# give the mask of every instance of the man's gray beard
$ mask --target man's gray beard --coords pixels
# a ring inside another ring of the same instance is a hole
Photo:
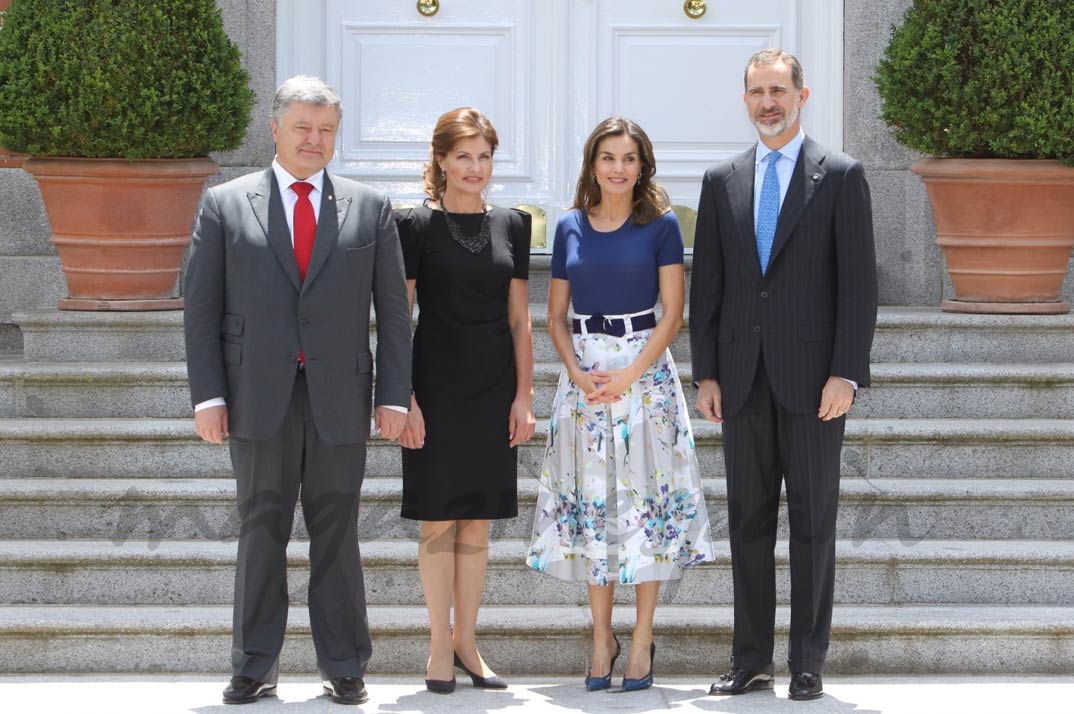
[[[800,111],[795,106],[792,116],[788,117],[785,113],[778,122],[767,124],[758,119],[753,122],[758,131],[761,135],[769,138],[778,136],[784,133],[790,125],[792,123],[797,120]]]

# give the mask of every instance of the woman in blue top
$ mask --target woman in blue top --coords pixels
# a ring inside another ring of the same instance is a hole
[[[637,608],[630,653],[623,681],[624,691],[651,687],[654,655],[653,622],[660,581],[680,577],[682,568],[714,558],[688,412],[677,371],[668,348],[682,324],[684,300],[683,241],[667,192],[652,181],[656,171],[651,143],[640,127],[627,119],[611,118],[599,124],[587,140],[573,208],[559,220],[555,234],[548,305],[550,337],[564,365],[552,412],[528,563],[535,569],[566,580],[586,580],[594,624],[592,661],[585,684],[589,691],[609,688],[620,645],[611,628],[614,582],[635,585]],[[658,320],[653,309],[659,296],[663,313]]]

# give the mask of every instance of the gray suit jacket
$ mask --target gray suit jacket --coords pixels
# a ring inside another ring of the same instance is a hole
[[[695,380],[715,378],[721,386],[724,416],[734,416],[746,402],[761,353],[775,397],[790,411],[804,415],[817,411],[823,385],[830,376],[844,377],[868,387],[870,352],[877,313],[877,277],[870,194],[862,165],[847,155],[825,148],[806,136],[781,209],[767,272],[762,275],[756,247],[753,206],[756,147],[709,169],[703,180],[696,227],[690,302],[691,353]]]
[[[359,443],[367,439],[370,427],[373,361],[370,349],[369,322],[371,299],[377,315],[376,405],[409,406],[411,362],[410,319],[399,239],[387,197],[346,178],[325,175],[315,244],[305,282],[300,279],[277,182],[271,169],[238,178],[206,191],[195,227],[185,288],[185,331],[188,373],[193,404],[219,396],[227,399],[230,434],[240,438],[269,439],[278,431],[290,398],[300,349],[304,354],[311,406],[318,433],[329,444]]]

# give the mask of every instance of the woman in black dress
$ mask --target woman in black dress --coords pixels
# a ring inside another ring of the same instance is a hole
[[[413,395],[406,428],[399,440],[403,447],[403,517],[422,521],[418,561],[431,628],[431,647],[425,682],[430,690],[446,694],[455,688],[453,665],[470,675],[475,687],[506,688],[481,658],[475,640],[476,621],[486,578],[489,520],[517,516],[517,445],[533,437],[533,350],[528,304],[529,216],[521,211],[489,207],[484,200],[498,138],[489,120],[472,107],[446,112],[436,123],[424,176],[426,205],[397,213],[411,305],[419,303],[419,319],[414,338]]]

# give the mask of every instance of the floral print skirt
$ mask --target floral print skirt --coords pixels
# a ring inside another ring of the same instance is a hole
[[[668,350],[644,374],[616,404],[588,406],[580,389],[568,378],[565,368],[560,375],[541,473],[533,539],[526,561],[534,569],[568,581],[586,580],[590,585],[606,585],[611,581],[626,584],[679,578],[682,568],[715,559],[698,467],[690,420],[677,370]],[[642,349],[653,330],[645,330],[622,337],[599,334],[573,335],[573,344],[579,363],[585,370],[625,369]]]

